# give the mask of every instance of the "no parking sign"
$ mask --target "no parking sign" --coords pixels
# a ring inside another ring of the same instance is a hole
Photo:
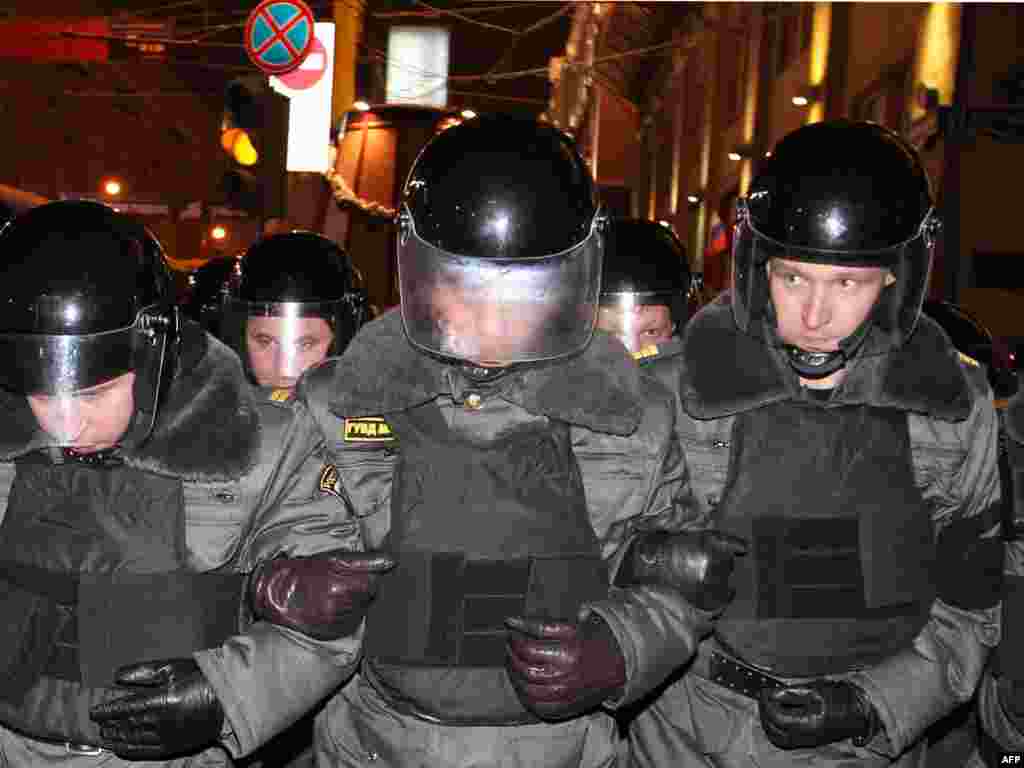
[[[266,74],[281,75],[298,69],[312,49],[315,41],[313,13],[302,0],[262,0],[249,16],[245,26],[244,45],[250,60]]]

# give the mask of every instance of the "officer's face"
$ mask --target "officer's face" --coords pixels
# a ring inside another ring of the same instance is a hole
[[[618,337],[630,352],[638,352],[647,346],[661,344],[670,340],[674,331],[670,308],[664,305],[637,305],[633,306],[603,306],[599,308],[597,326]]]
[[[135,374],[130,372],[98,385],[71,393],[58,395],[35,394],[27,396],[30,406],[40,426],[58,445],[71,448],[81,453],[89,453],[113,447],[121,440],[127,429],[134,411],[133,389]]]
[[[516,358],[518,350],[531,345],[528,340],[543,332],[556,308],[544,304],[508,303],[489,295],[476,295],[442,283],[435,287],[431,301],[434,322],[439,330],[442,347],[450,354],[483,367],[503,367]]]
[[[247,320],[246,345],[251,370],[260,386],[289,389],[294,387],[299,376],[308,368],[324,360],[335,334],[324,319],[313,317],[252,317]]]
[[[891,280],[891,273],[883,267],[852,267],[812,263],[774,258],[767,265],[771,297],[777,318],[778,331],[782,341],[805,350],[828,352],[838,350],[840,341],[854,332],[869,316],[883,289]]]

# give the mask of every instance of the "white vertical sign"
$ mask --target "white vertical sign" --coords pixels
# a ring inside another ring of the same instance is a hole
[[[281,76],[271,76],[268,81],[275,90],[290,99],[286,169],[290,172],[324,172],[328,169],[330,136],[331,106],[333,86],[334,48],[335,31],[333,22],[317,22],[314,26],[315,39],[312,49],[298,69]]]

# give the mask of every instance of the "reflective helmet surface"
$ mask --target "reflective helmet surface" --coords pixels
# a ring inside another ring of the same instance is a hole
[[[366,307],[365,295],[355,284],[354,272],[347,253],[332,240],[312,232],[292,231],[263,237],[245,252],[238,263],[237,274],[228,279],[224,306],[223,331],[224,340],[235,348],[253,375],[249,338],[255,326],[266,320],[272,320],[281,376],[290,381],[325,355],[340,355],[363,321]],[[331,339],[326,348],[313,350],[308,337],[309,320],[322,319],[330,329]]]
[[[630,332],[631,321],[638,316],[638,310],[646,306],[665,306],[671,311],[672,333],[679,332],[687,317],[687,299],[691,278],[686,249],[669,226],[649,220],[634,218],[621,218],[610,220],[602,274],[600,324],[604,327],[611,325],[622,327],[620,337],[631,351],[639,351],[637,344],[626,343],[626,339],[634,336]]]
[[[914,330],[926,289],[938,229],[927,174],[915,150],[898,134],[874,123],[839,120],[806,125],[782,138],[751,183],[747,196],[738,202],[733,247],[733,311],[740,330],[759,334],[763,317],[771,314],[765,265],[771,258],[853,267],[885,267],[892,272],[896,283],[885,287],[869,321],[849,340],[851,348],[862,341],[871,325],[885,334],[889,347],[900,345]]]
[[[189,291],[187,300],[183,304],[182,311],[189,317],[217,338],[222,338],[221,324],[225,300],[229,292],[229,286],[240,278],[240,255],[230,258],[219,258],[211,260],[194,271],[189,277]]]
[[[133,371],[136,375],[134,393],[136,412],[146,414],[144,432],[148,435],[160,395],[174,375],[178,329],[172,282],[160,243],[146,227],[104,205],[85,201],[60,201],[35,207],[7,224],[0,233],[0,388],[9,393],[66,397]]]
[[[410,342],[429,353],[462,361],[508,364],[557,358],[582,350],[592,335],[598,296],[603,240],[600,214],[590,173],[571,139],[549,124],[512,118],[492,117],[472,119],[442,132],[428,143],[415,162],[404,187],[399,218],[398,260],[402,315]]]

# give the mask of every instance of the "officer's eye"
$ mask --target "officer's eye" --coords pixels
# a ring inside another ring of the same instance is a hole
[[[785,285],[794,287],[802,284],[803,280],[801,276],[795,273],[784,273],[780,276]]]
[[[263,334],[259,334],[252,338],[253,342],[258,346],[265,349],[269,348],[274,342],[274,338]]]

